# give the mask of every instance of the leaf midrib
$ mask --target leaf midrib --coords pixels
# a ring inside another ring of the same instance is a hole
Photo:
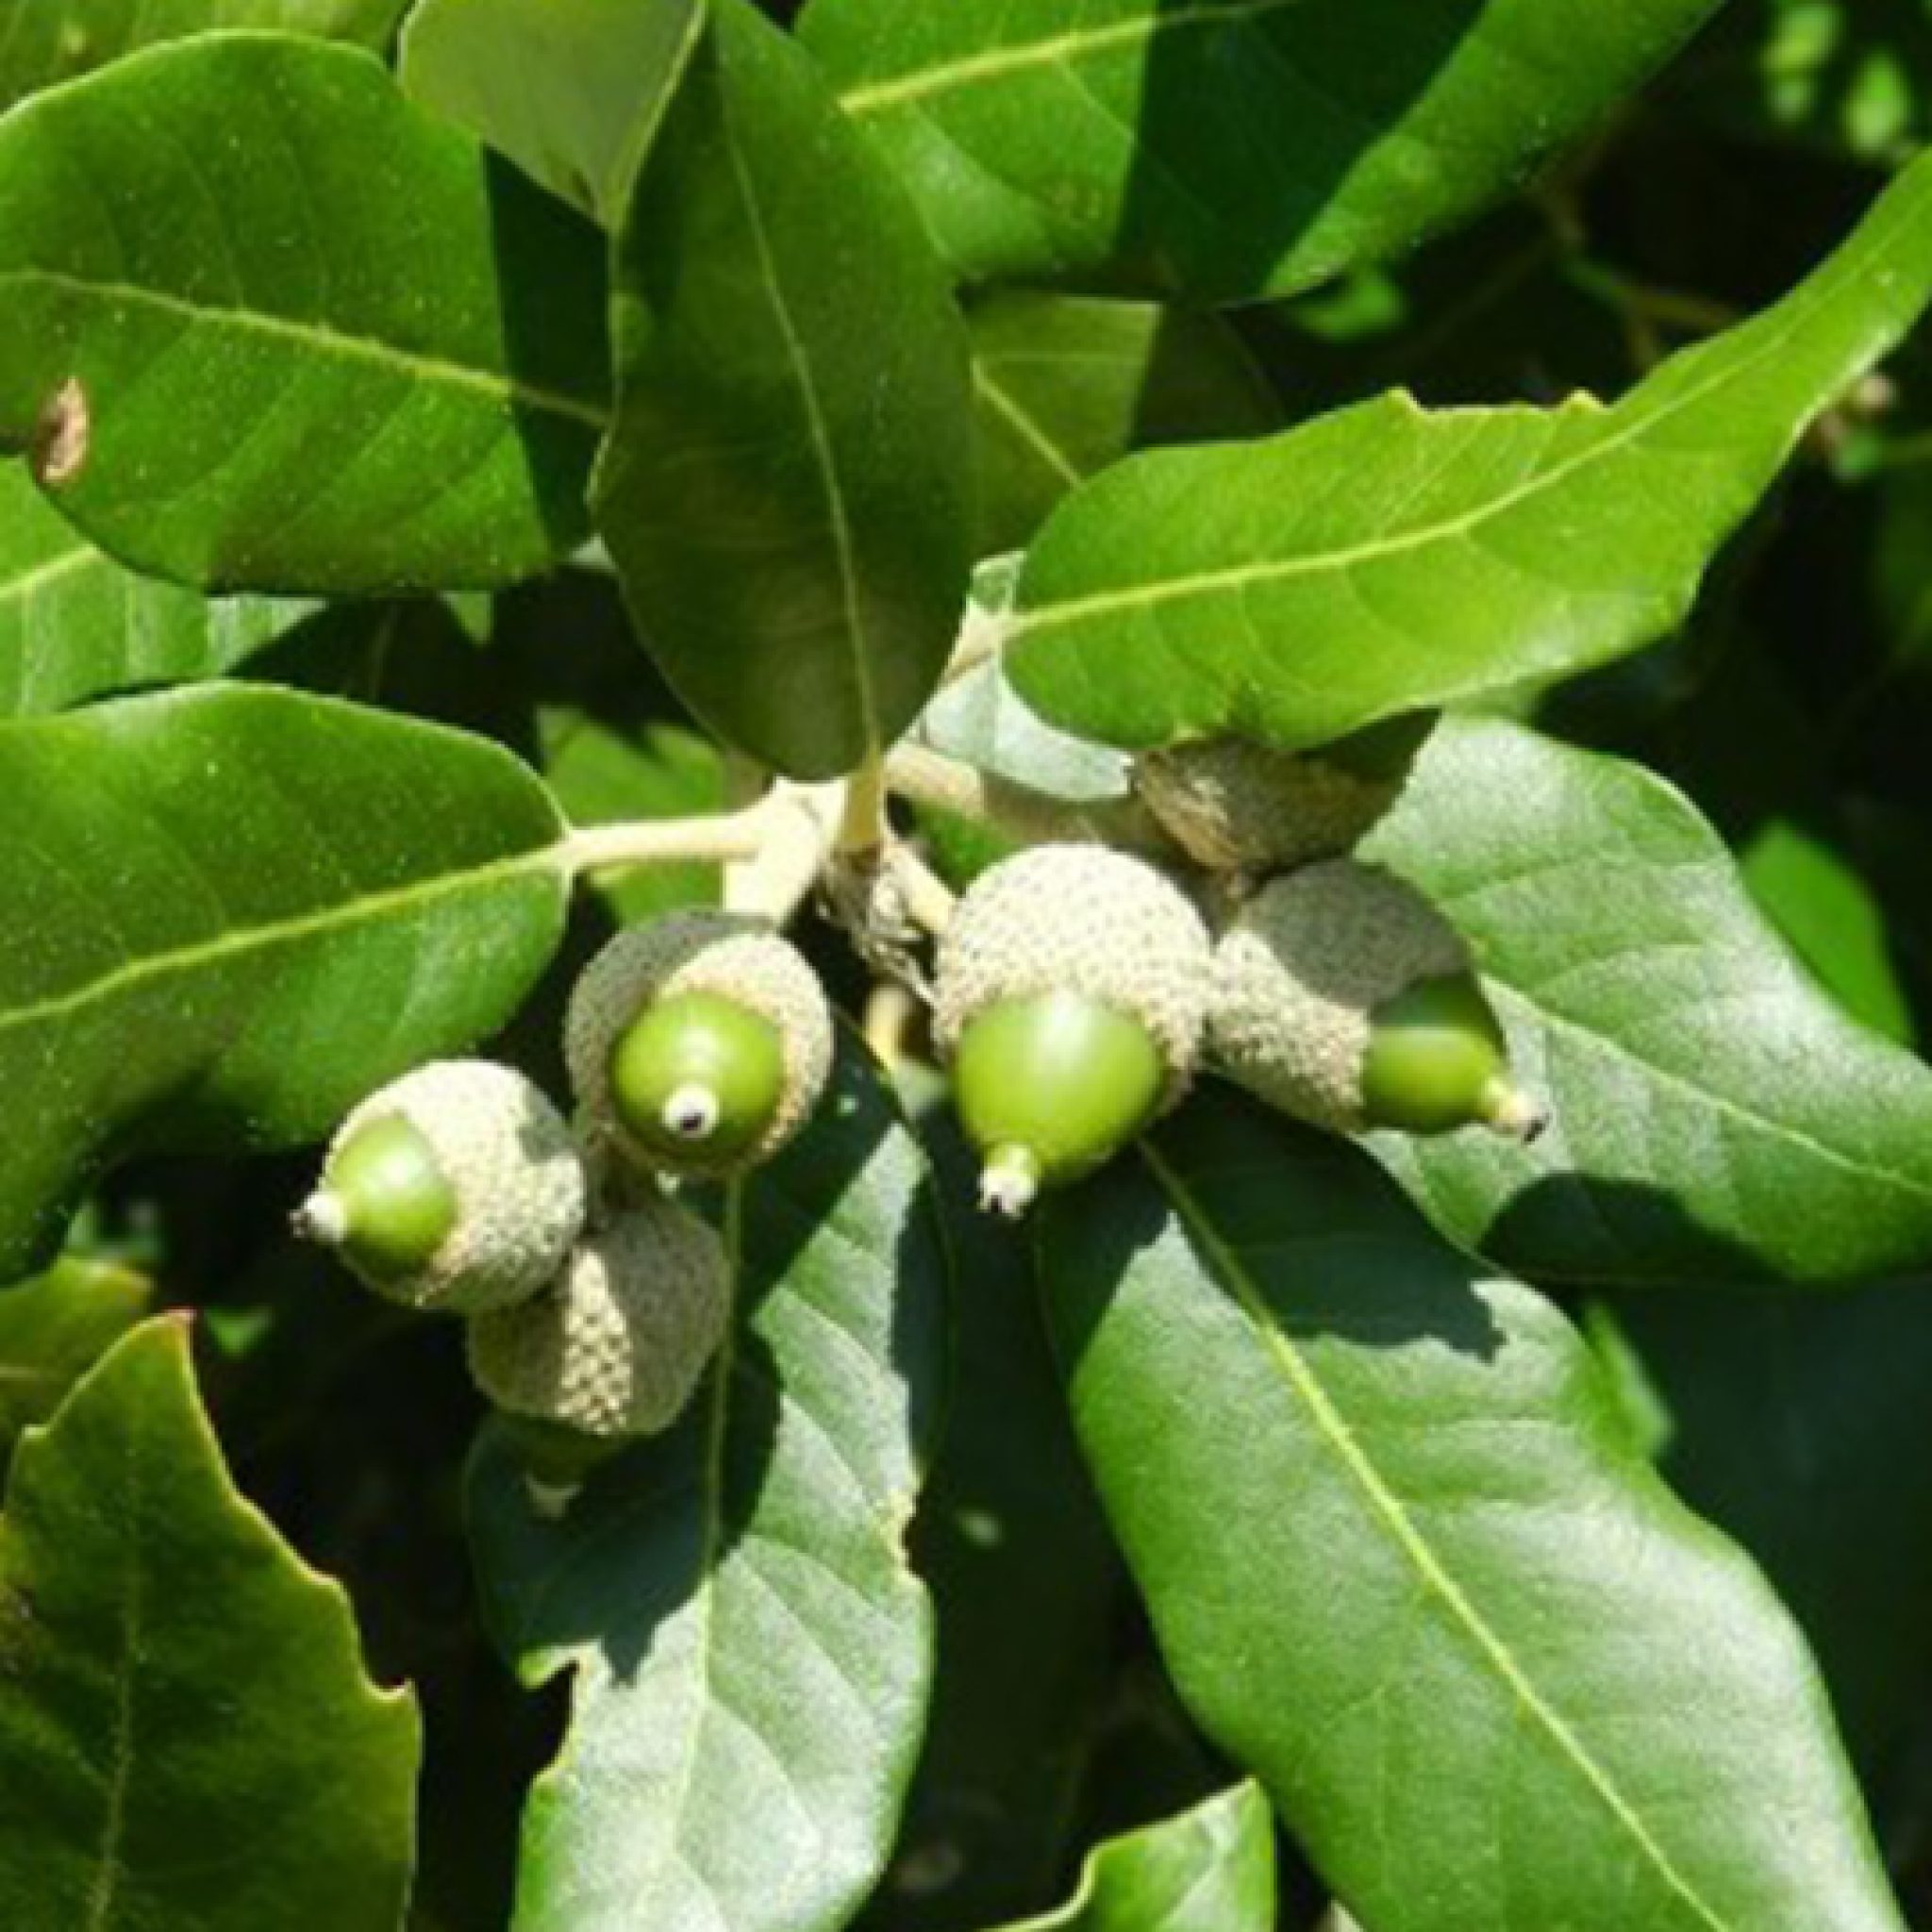
[[[974,385],[993,411],[1053,475],[1057,482],[1066,488],[1077,487],[1084,479],[1083,473],[1016,398],[996,380],[982,362],[975,360],[972,371]]]
[[[43,288],[62,294],[148,308],[201,325],[235,330],[287,343],[340,360],[362,362],[406,377],[478,393],[506,408],[545,414],[601,432],[608,426],[608,411],[602,404],[486,369],[403,348],[375,337],[354,334],[239,305],[203,303],[139,284],[74,275],[45,267],[0,272],[0,290],[21,286]]]
[[[724,144],[744,207],[748,227],[772,311],[801,399],[809,444],[824,495],[851,655],[854,687],[865,745],[875,750],[882,742],[871,671],[851,521],[837,457],[818,393],[812,358],[792,316],[750,167],[740,142],[729,98],[721,100]]]
[[[1647,409],[1639,408],[1641,388],[1603,416],[1607,424],[1628,408],[1629,421],[1512,489],[1464,513],[1391,536],[1312,555],[1227,567],[1021,609],[1013,620],[1008,641],[1124,611],[1139,611],[1194,598],[1237,593],[1292,579],[1347,572],[1466,536],[1564,483],[1576,473],[1619,453],[1783,355],[1791,341],[1847,298],[1869,295],[1872,276],[1888,251],[1798,311],[1740,362],[1720,362],[1714,375]],[[1522,411],[1508,408],[1424,411],[1404,391],[1394,397],[1426,423],[1447,425],[1461,417],[1505,418]],[[1602,408],[1592,398],[1578,396],[1562,408]],[[1921,198],[1932,185],[1930,175],[1922,177]],[[1560,410],[1544,413],[1550,423],[1559,420]]]
[[[1226,25],[1238,25],[1305,4],[1305,0],[1196,0],[1196,4],[1157,12],[1152,0],[1142,17],[1054,35],[1036,42],[1012,44],[847,90],[840,98],[845,112],[860,119],[941,94],[985,84],[1033,69],[1068,65],[1091,55],[1137,45],[1182,32]]]
[[[1235,1298],[1287,1383],[1428,1593],[1437,1599],[1509,1694],[1566,1759],[1672,1892],[1712,1932],[1743,1932],[1713,1908],[1680,1872],[1611,1776],[1517,1663],[1507,1642],[1490,1624],[1389,1484],[1306,1358],[1277,1323],[1265,1296],[1181,1176],[1148,1139],[1139,1150],[1182,1222]]]
[[[372,920],[409,910],[515,878],[552,871],[561,879],[569,875],[568,846],[561,842],[466,870],[360,895],[352,900],[284,919],[232,928],[209,938],[125,961],[107,972],[55,993],[0,1011],[0,1040],[24,1027],[72,1016],[137,988],[182,974],[218,966],[250,954],[350,928]]]
[[[0,608],[25,601],[52,584],[80,573],[94,564],[106,565],[108,560],[103,554],[85,541],[78,541],[71,547],[42,558],[13,576],[0,581]]]

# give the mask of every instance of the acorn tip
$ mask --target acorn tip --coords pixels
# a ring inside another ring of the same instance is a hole
[[[340,1247],[348,1236],[350,1218],[346,1205],[339,1194],[323,1187],[310,1195],[292,1214],[291,1220],[292,1230],[298,1238],[326,1248]]]
[[[708,1137],[717,1127],[721,1113],[719,1098],[711,1088],[700,1082],[688,1082],[675,1089],[665,1101],[659,1117],[666,1130],[680,1140],[695,1141]]]

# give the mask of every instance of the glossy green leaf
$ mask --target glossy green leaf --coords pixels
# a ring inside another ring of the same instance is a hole
[[[1923,1635],[1932,1620],[1932,1474],[1925,1474],[1925,1389],[1932,1372],[1932,1286],[1923,1276],[1822,1302],[1705,1292],[1624,1298],[1614,1308],[1615,1337],[1633,1353],[1663,1425],[1658,1454],[1665,1475],[1690,1505],[1739,1540],[1764,1568],[1814,1646],[1844,1731],[1874,1799],[1898,1787],[1902,1743],[1924,1712],[1932,1664]]]
[[[11,1926],[124,1932],[252,1932],[292,1923],[378,1931],[400,1924],[408,1886],[420,1725],[409,1695],[378,1691],[365,1677],[348,1604],[337,1588],[306,1568],[230,1480],[197,1396],[182,1322],[151,1322],[121,1342],[75,1391],[46,1432],[28,1435],[14,1458],[0,1529],[0,1659],[8,1690],[0,1703],[0,1920]]]
[[[1359,1152],[1230,1099],[1206,1101],[1052,1212],[1044,1231],[1054,1322],[1079,1434],[1183,1698],[1221,1747],[1257,1776],[1331,1888],[1375,1932],[1469,1932],[1473,1926],[1681,1928],[1688,1932],[1901,1932],[1813,1665],[1785,1610],[1748,1561],[1670,1495],[1645,1462],[1582,1341],[1550,1304],[1438,1239]]]
[[[1715,0],[1634,0],[1611,8],[1589,0],[1458,0],[1420,9],[1409,0],[811,0],[801,32],[842,89],[843,102],[907,179],[947,258],[966,278],[1133,283],[1218,299],[1291,292],[1406,248],[1493,198],[1635,89],[1714,10]]]
[[[635,184],[618,243],[616,420],[595,480],[595,514],[642,635],[680,695],[715,731],[771,766],[801,779],[839,775],[899,736],[929,696],[952,646],[966,592],[974,530],[974,435],[967,331],[913,208],[843,117],[802,50],[743,0],[721,0]]]
[[[1932,1250],[1932,1069],[1853,1022],[1802,972],[1751,901],[1723,843],[1680,793],[1637,766],[1563,747],[1507,723],[1469,723],[1439,728],[1403,801],[1367,848],[1427,891],[1472,942],[1508,1032],[1520,1079],[1552,1108],[1551,1128],[1526,1149],[1475,1130],[1431,1141],[1377,1136],[1376,1150],[1446,1230],[1533,1279],[1606,1284],[1831,1283],[1917,1267]]]
[[[21,827],[0,841],[0,903],[31,911],[0,924],[0,1084],[32,1130],[0,1138],[0,1278],[19,1275],[42,1259],[79,1188],[112,1158],[136,1146],[281,1147],[322,1136],[362,1093],[418,1061],[465,1047],[503,1024],[547,962],[560,936],[567,888],[556,808],[536,779],[496,746],[452,732],[271,689],[211,687],[124,701],[0,730],[0,790]]]
[[[154,1286],[142,1275],[116,1266],[66,1258],[42,1275],[0,1292],[0,1469],[4,1469],[24,1430],[48,1419],[73,1386],[116,1341],[149,1312]]]
[[[525,1819],[515,1924],[520,1932],[829,1932],[847,1924],[881,1871],[919,1744],[932,1662],[929,1604],[902,1547],[944,1384],[946,1258],[920,1151],[862,1052],[848,1043],[817,1121],[799,1141],[734,1189],[725,1223],[738,1268],[739,1324],[724,1356],[675,1429],[612,1462],[555,1519],[533,1509],[513,1453],[500,1435],[486,1435],[473,1467],[469,1508],[489,1620],[502,1646],[532,1682],[572,1672],[572,1718],[560,1757],[536,1786]]]
[[[583,539],[585,478],[606,416],[602,274],[592,231],[408,102],[377,60],[358,50],[271,34],[226,34],[158,47],[25,104],[0,125],[0,434],[32,447],[37,478],[85,534],[138,568],[208,587],[347,592],[488,586],[539,571]]]
[[[405,88],[423,104],[457,122],[522,167],[533,179],[592,216],[613,223],[702,13],[702,0],[423,0],[410,14],[403,43],[401,73]]]
[[[292,600],[215,599],[128,571],[92,544],[43,501],[22,466],[0,466],[0,717],[52,713],[109,692],[204,679],[221,675],[271,641],[313,608]]]
[[[1187,1812],[1108,1842],[1089,1856],[1074,1898],[1060,1909],[1013,1925],[1008,1932],[1275,1932],[1274,1822],[1268,1804],[1256,1785],[1244,1784]]]
[[[1740,856],[1741,875],[1754,899],[1822,984],[1860,1023],[1891,1039],[1908,1043],[1913,1031],[1909,1009],[1889,953],[1883,912],[1868,885],[1832,846],[1796,824],[1779,819],[1758,828]]]
[[[381,49],[388,42],[407,0],[0,0],[0,110],[44,88],[76,77],[150,45],[212,31],[255,28],[306,35]]]
[[[1040,1310],[1033,1244],[1026,1234],[976,1207],[977,1161],[940,1092],[919,1123],[933,1162],[958,1277],[953,1398],[943,1446],[911,1533],[912,1565],[931,1589],[937,1611],[939,1667],[928,1730],[895,1859],[862,1925],[882,1932],[963,1932],[1037,1907],[1060,1890],[1076,1809],[1101,1719],[1124,1579],[1070,1430]]]
[[[1280,425],[1281,412],[1264,378],[1230,327],[1212,317],[1146,303],[1058,297],[1016,291],[993,295],[969,311],[978,417],[982,498],[979,550],[989,556],[1023,547],[1068,491],[1135,448],[1263,434]]]
[[[1069,499],[1029,551],[1020,583],[1009,670],[1021,693],[1052,722],[1119,745],[1145,745],[1233,726],[1291,746],[1324,742],[1384,717],[1571,675],[1651,643],[1684,617],[1712,554],[1760,499],[1809,419],[1899,341],[1932,296],[1932,158],[1890,188],[1846,245],[1784,300],[1753,320],[1670,359],[1613,408],[1579,395],[1560,407],[1424,410],[1400,391],[1337,412],[1265,443],[1139,455],[1114,467]]]

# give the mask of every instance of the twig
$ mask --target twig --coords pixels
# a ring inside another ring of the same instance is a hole
[[[1029,842],[1055,841],[1100,841],[1158,856],[1173,856],[1173,846],[1137,798],[1069,801],[993,774],[920,745],[901,744],[886,760],[886,781],[891,791],[915,805],[943,810]]]

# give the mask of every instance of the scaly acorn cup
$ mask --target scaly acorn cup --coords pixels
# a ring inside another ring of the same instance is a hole
[[[596,1441],[608,1441],[657,1433],[673,1424],[689,1401],[726,1330],[732,1305],[731,1270],[723,1242],[706,1221],[659,1193],[619,1214],[577,1246],[554,1286],[534,1300],[477,1318],[469,1325],[467,1355],[472,1376],[487,1399],[507,1414]]]
[[[1280,1110],[1340,1133],[1387,1128],[1437,1135],[1475,1123],[1525,1141],[1541,1129],[1546,1115],[1510,1083],[1505,1038],[1459,936],[1423,895],[1389,874],[1349,859],[1321,863],[1274,881],[1242,907],[1215,947],[1208,1044],[1227,1076]]]
[[[762,921],[698,908],[623,932],[594,958],[575,985],[567,1018],[565,1056],[590,1127],[636,1163],[679,1175],[729,1176],[772,1158],[806,1123],[824,1089],[834,1051],[834,1026],[823,988],[801,953]]]
[[[468,1315],[512,1305],[539,1293],[554,1276],[584,1226],[587,1198],[586,1173],[565,1122],[539,1090],[514,1070],[479,1060],[427,1064],[368,1097],[346,1117],[330,1145],[318,1189],[294,1216],[297,1233],[337,1252],[346,1266],[378,1294],[408,1306]]]
[[[1392,806],[1434,722],[1434,713],[1415,713],[1389,720],[1325,746],[1297,754],[1231,734],[1198,740],[1139,755],[1133,764],[1133,786],[1158,822],[1190,858],[1209,870],[1262,878],[1349,851]]]
[[[961,899],[940,946],[935,994],[935,1036],[952,1064],[955,1101],[964,1130],[983,1158],[982,1205],[1010,1217],[1024,1212],[1041,1190],[1073,1181],[1099,1167],[1187,1090],[1202,1043],[1211,956],[1208,930],[1186,894],[1153,866],[1102,845],[1053,844],[1031,848],[988,870]]]

